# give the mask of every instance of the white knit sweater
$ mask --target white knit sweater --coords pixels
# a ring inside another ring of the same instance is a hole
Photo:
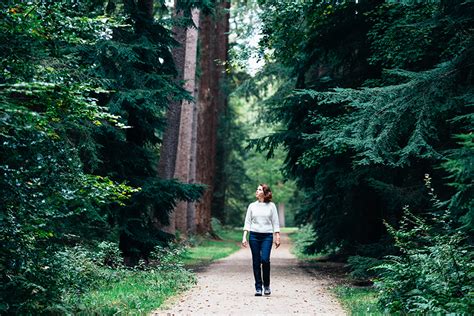
[[[256,201],[249,205],[247,211],[245,219],[244,230],[261,233],[267,233],[280,232],[279,221],[276,206],[272,201],[268,203]]]

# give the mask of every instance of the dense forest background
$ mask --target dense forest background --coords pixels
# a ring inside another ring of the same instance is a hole
[[[217,1],[90,0],[84,1],[10,1],[0,4],[0,101],[1,313],[65,313],[79,310],[66,297],[78,297],[93,287],[95,278],[110,278],[110,274],[95,274],[93,267],[129,269],[166,262],[155,249],[174,249],[176,240],[184,243],[195,234],[216,236],[211,221],[240,228],[246,208],[258,183],[268,183],[272,187],[282,222],[302,228],[306,253],[321,253],[334,260],[348,262],[353,277],[376,283],[382,308],[391,312],[469,313],[473,311],[474,258],[472,248],[474,230],[473,183],[473,32],[474,3],[465,0],[447,1]]]
[[[473,169],[472,132],[473,72],[472,1],[291,1],[285,2],[259,1],[263,37],[260,41],[260,53],[266,63],[264,68],[254,79],[253,87],[259,87],[260,82],[278,83],[277,91],[260,106],[262,119],[269,124],[277,124],[278,129],[267,136],[255,139],[250,143],[271,157],[278,147],[286,153],[284,172],[286,176],[296,181],[301,202],[296,215],[296,225],[306,225],[307,237],[306,252],[332,254],[335,260],[347,260],[356,278],[377,277],[383,305],[388,311],[421,312],[472,311],[472,287],[472,275],[473,199],[472,173]],[[258,96],[259,91],[248,91]]]

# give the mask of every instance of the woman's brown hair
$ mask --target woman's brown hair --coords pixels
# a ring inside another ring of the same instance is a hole
[[[260,184],[261,188],[262,187],[264,195],[264,202],[267,203],[271,202],[272,198],[272,192],[270,188],[267,184]]]

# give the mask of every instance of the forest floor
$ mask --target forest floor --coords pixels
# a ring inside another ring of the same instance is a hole
[[[329,288],[341,282],[338,271],[341,267],[336,264],[325,263],[321,266],[305,264],[297,260],[290,250],[290,241],[287,234],[282,234],[282,245],[277,249],[273,248],[271,256],[271,286],[272,292],[271,296],[254,297],[254,282],[251,264],[251,254],[249,248],[244,248],[226,258],[217,261],[196,271],[198,280],[196,286],[164,303],[160,310],[153,311],[152,315],[288,315],[296,314],[303,315],[347,315]]]

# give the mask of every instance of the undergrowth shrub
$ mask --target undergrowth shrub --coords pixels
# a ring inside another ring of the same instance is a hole
[[[1,308],[4,312],[23,314],[36,314],[40,313],[53,314],[64,314],[68,309],[68,305],[63,299],[67,296],[78,296],[98,286],[106,279],[110,278],[110,268],[106,267],[105,260],[114,260],[117,268],[117,257],[112,259],[110,253],[112,247],[118,248],[117,244],[103,242],[96,248],[90,249],[80,245],[69,247],[47,247],[40,253],[36,247],[33,255],[25,255],[23,262],[14,262],[18,267],[12,266],[8,270],[4,271],[9,279],[1,287],[3,298]]]
[[[217,234],[219,234],[224,228],[222,222],[218,219],[214,217],[212,217],[211,220],[211,226],[213,231]]]
[[[381,264],[382,260],[371,257],[359,256],[350,256],[347,261],[347,264],[350,269],[350,275],[352,279],[357,280],[369,280],[374,278],[377,274],[373,268]]]
[[[152,261],[151,267],[160,271],[176,271],[181,272],[185,270],[183,262],[183,258],[186,251],[186,247],[178,243],[170,243],[167,247],[157,246],[151,254],[150,257]]]
[[[90,270],[83,268],[88,266],[87,261],[81,263],[79,273],[89,276],[95,275],[95,280],[90,281],[87,290],[80,293],[76,291],[68,291],[64,296],[64,303],[68,313],[79,314],[113,315],[120,314],[146,314],[160,306],[166,298],[195,284],[196,280],[195,275],[184,268],[182,257],[185,250],[184,246],[177,243],[171,243],[166,247],[156,247],[150,256],[148,261],[141,260],[135,267],[128,267],[115,260],[121,257],[116,257],[118,248],[106,243],[100,243],[97,255],[89,263],[94,262]]]
[[[385,262],[377,267],[381,277],[375,282],[379,290],[379,304],[388,312],[414,313],[471,314],[474,310],[474,258],[472,247],[466,242],[467,236],[462,230],[458,230],[449,210],[439,211],[426,218],[413,215],[406,206],[399,230],[386,224],[389,232],[401,254],[386,257]],[[432,192],[433,201],[436,207],[442,205]],[[429,187],[430,180],[428,174],[425,179]]]
[[[195,275],[185,269],[182,260],[184,249],[182,245],[172,243],[167,247],[157,247],[152,253],[148,262],[142,261],[136,266],[132,268],[125,266],[117,243],[103,241],[95,245],[80,245],[58,248],[49,247],[45,249],[45,254],[34,260],[30,257],[26,257],[21,267],[23,273],[9,274],[9,281],[1,285],[2,297],[9,299],[0,301],[0,314],[9,313],[13,310],[15,314],[27,315],[46,314],[58,315],[84,313],[89,314],[112,314],[124,311],[124,305],[126,313],[138,311],[145,313],[159,306],[164,299],[180,290],[185,289],[195,283]],[[120,301],[120,306],[113,305]]]
[[[299,228],[299,230],[295,233],[294,242],[294,249],[296,253],[305,254],[310,254],[312,251],[311,247],[314,243],[315,240],[317,236],[316,233],[313,228],[311,224],[307,224]]]
[[[374,268],[382,263],[382,258],[397,251],[393,245],[392,241],[387,238],[381,238],[377,243],[361,244],[356,247],[355,255],[347,257],[347,266],[349,269],[349,274],[351,278],[357,281],[366,281],[374,279],[377,275],[377,272]]]

